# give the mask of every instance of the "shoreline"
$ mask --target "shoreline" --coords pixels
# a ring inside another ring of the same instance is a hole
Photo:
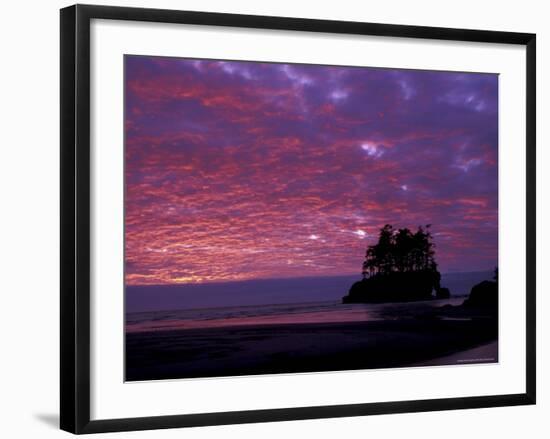
[[[334,301],[288,304],[265,305],[265,309],[253,307],[218,308],[219,313],[206,317],[201,313],[202,309],[174,311],[163,313],[155,313],[153,317],[140,319],[138,313],[126,315],[125,330],[126,334],[142,332],[167,331],[190,329],[224,328],[247,326],[295,324],[312,324],[362,322],[386,320],[389,314],[392,318],[430,313],[435,309],[444,305],[460,305],[464,300],[461,296],[444,299],[432,299],[424,301],[381,303],[371,304],[363,303],[343,304]],[[242,313],[244,309],[259,310],[251,314]],[[205,309],[206,314],[213,309]],[[192,315],[193,311],[199,314]],[[227,312],[224,316],[223,310]]]
[[[187,378],[235,376],[284,373],[317,372],[404,367],[423,365],[442,365],[455,355],[460,355],[483,345],[489,345],[497,339],[497,326],[494,320],[476,319],[471,321],[427,319],[404,319],[363,322],[256,325],[132,333],[126,334],[126,381],[135,381]]]

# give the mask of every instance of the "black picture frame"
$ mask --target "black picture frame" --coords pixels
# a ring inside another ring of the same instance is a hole
[[[61,314],[60,427],[75,434],[262,422],[266,422],[352,416],[535,404],[536,397],[535,306],[535,228],[536,58],[536,34],[352,22],[167,10],[102,6],[74,5],[61,10],[60,16],[61,154],[61,213],[61,273],[60,298]],[[143,417],[138,418],[90,420],[90,133],[90,23],[92,19],[121,20],[299,31],[461,41],[511,44],[526,46],[526,160],[527,166],[526,293],[526,392],[515,394],[341,405]]]

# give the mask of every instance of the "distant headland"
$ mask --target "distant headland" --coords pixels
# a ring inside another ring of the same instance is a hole
[[[431,225],[421,226],[414,233],[407,228],[396,229],[391,225],[387,224],[381,229],[377,243],[368,247],[366,253],[362,271],[362,280],[354,283],[351,287],[348,294],[342,298],[343,303],[373,303],[414,301],[449,298],[450,290],[440,285],[441,277],[435,258],[435,246],[430,230]]]

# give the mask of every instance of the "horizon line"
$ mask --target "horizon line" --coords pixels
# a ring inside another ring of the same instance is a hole
[[[182,283],[151,284],[124,284],[124,288],[131,287],[164,287],[187,286],[215,285],[233,283],[233,284],[260,281],[273,281],[296,280],[334,278],[355,276],[355,273],[351,274],[346,274],[327,276],[306,276],[290,277],[268,278],[255,278],[239,280],[232,280],[210,281],[204,282]],[[494,272],[494,268],[482,270],[458,271],[451,271],[441,272],[441,275],[449,274]],[[361,274],[357,275],[359,281],[362,277]]]

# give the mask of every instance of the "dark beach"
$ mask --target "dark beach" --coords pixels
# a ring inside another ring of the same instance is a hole
[[[489,363],[498,361],[497,338],[498,327],[496,319],[481,317],[468,318],[460,317],[439,317],[427,315],[420,318],[396,319],[362,322],[250,325],[215,328],[185,329],[126,333],[126,381],[135,381],[186,378],[349,370],[451,364]]]

